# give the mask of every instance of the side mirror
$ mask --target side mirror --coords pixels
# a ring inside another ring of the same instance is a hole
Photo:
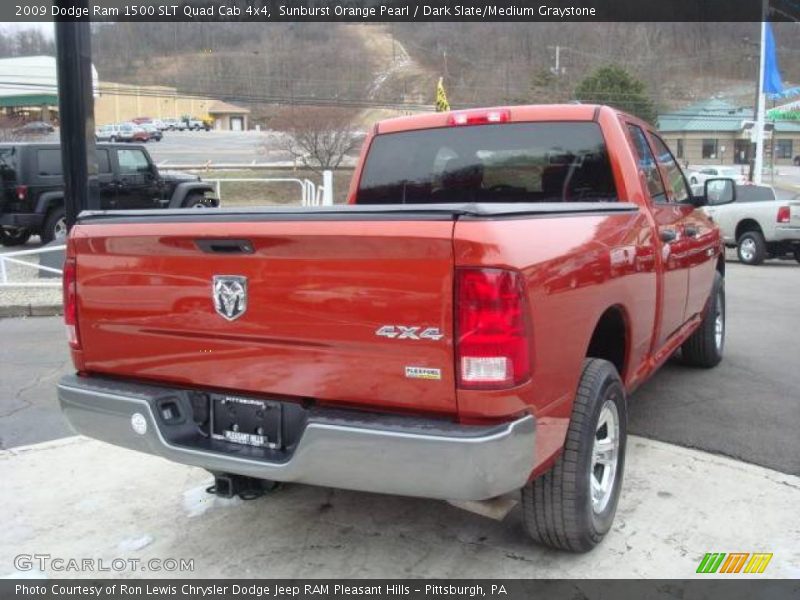
[[[705,181],[703,189],[703,205],[712,206],[717,206],[731,203],[736,200],[736,184],[734,180],[729,178],[712,178]]]

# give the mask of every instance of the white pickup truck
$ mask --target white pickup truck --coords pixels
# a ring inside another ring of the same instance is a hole
[[[800,199],[792,200],[778,200],[772,186],[738,185],[735,202],[723,205],[713,205],[713,190],[709,190],[710,204],[702,209],[720,226],[726,247],[736,247],[739,260],[747,265],[759,265],[767,258],[785,258],[792,255],[800,263]]]

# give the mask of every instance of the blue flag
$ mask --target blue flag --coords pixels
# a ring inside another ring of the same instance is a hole
[[[770,23],[766,23],[765,32],[765,44],[764,48],[765,56],[764,60],[763,87],[764,94],[780,94],[783,90],[783,86],[779,70],[777,57],[775,43]]]

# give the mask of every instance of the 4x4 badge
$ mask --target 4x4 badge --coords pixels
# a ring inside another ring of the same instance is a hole
[[[213,281],[212,295],[215,309],[217,313],[227,320],[232,321],[244,314],[247,308],[247,278],[243,276],[223,275],[214,275]]]

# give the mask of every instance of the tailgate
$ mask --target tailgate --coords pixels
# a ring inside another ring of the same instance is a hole
[[[77,259],[79,320],[85,371],[175,383],[182,386],[314,399],[333,403],[448,413],[456,411],[453,365],[453,294],[452,219],[427,220],[285,220],[253,222],[89,222],[74,227],[70,246]]]

